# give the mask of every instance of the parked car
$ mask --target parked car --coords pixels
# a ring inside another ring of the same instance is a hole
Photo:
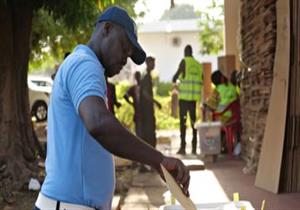
[[[30,75],[28,78],[29,99],[29,100],[31,111],[31,115],[35,117],[37,122],[46,121],[47,119],[47,112],[49,101],[49,97],[51,93],[53,81],[50,77],[39,76],[35,76]]]

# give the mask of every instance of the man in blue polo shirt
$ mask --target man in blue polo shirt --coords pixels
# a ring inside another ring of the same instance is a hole
[[[49,107],[48,122],[48,141],[46,165],[46,177],[35,205],[35,209],[48,210],[61,209],[70,210],[99,209],[107,210],[111,209],[111,204],[115,183],[114,166],[112,154],[149,165],[156,169],[161,175],[160,163],[173,174],[177,174],[176,178],[183,191],[188,197],[189,173],[187,169],[179,159],[168,157],[157,151],[132,134],[120,124],[116,118],[107,110],[106,89],[105,76],[110,77],[119,73],[129,57],[137,64],[143,64],[146,54],[138,43],[135,24],[126,11],[119,7],[110,7],[98,18],[93,35],[87,45],[78,45],[61,65],[55,79]]]

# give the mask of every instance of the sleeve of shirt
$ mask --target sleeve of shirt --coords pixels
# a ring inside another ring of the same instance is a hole
[[[84,61],[77,66],[71,71],[67,77],[67,88],[69,92],[72,102],[75,108],[77,113],[79,113],[79,106],[82,100],[89,96],[98,96],[102,98],[106,101],[106,85],[104,73],[104,69],[101,68],[100,65],[92,61]]]

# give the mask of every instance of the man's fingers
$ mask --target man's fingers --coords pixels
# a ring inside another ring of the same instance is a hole
[[[187,174],[184,179],[183,186],[184,194],[185,192],[186,196],[190,197],[189,196],[189,192],[188,190],[189,188],[190,178],[189,174]]]
[[[177,178],[176,176],[177,183],[182,183],[183,178],[185,174],[184,167],[181,163],[181,162],[178,161],[177,172]]]
[[[189,190],[188,192],[190,178],[189,171],[180,160],[175,158],[171,158],[167,157],[168,158],[163,159],[162,164],[173,176],[176,180],[176,181],[181,188],[183,192],[186,196],[189,196]]]
[[[189,192],[188,191],[190,178],[189,171],[179,160],[177,163],[177,175],[176,180],[179,185],[180,186],[181,186],[183,193],[187,196],[189,196]]]

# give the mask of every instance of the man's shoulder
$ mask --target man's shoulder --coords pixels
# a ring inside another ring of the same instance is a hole
[[[85,84],[88,82],[92,82],[96,81],[99,82],[99,80],[104,80],[100,83],[105,86],[105,78],[104,73],[104,69],[100,63],[96,61],[93,57],[86,53],[82,52],[78,52],[74,51],[75,52],[70,55],[69,55],[66,61],[63,71],[63,76],[62,78],[65,83],[68,84],[75,81],[81,81]]]
[[[73,50],[75,51],[66,58],[73,64],[77,64],[94,65],[101,66],[99,67],[103,68],[100,62],[93,51],[87,46],[85,45],[79,45]]]

